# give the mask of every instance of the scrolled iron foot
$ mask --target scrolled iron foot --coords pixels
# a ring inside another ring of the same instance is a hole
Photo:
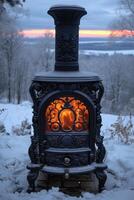
[[[100,170],[100,169],[95,172],[95,173],[99,183],[98,188],[99,192],[102,192],[105,188],[105,183],[107,179],[107,176],[105,172],[103,171],[105,170]]]
[[[35,182],[38,176],[39,172],[40,171],[34,170],[30,170],[30,171],[27,176],[27,179],[29,186],[27,190],[28,193],[35,192]]]

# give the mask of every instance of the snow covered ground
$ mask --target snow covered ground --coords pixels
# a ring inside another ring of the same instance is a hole
[[[117,116],[109,115],[102,115],[103,119],[103,126],[102,130],[105,136],[105,143],[107,151],[106,162],[111,171],[115,173],[108,173],[108,177],[106,185],[106,190],[99,194],[93,194],[84,192],[82,197],[71,197],[62,193],[58,191],[58,187],[48,191],[44,190],[38,193],[32,193],[30,194],[26,193],[27,185],[26,177],[27,173],[26,166],[29,160],[27,152],[28,148],[30,144],[30,135],[25,136],[7,135],[1,135],[0,138],[0,200],[48,200],[74,200],[78,199],[83,200],[120,200],[133,200],[134,198],[134,144],[129,145],[121,144],[118,140],[109,138],[109,133],[105,130],[111,127],[109,126],[117,120]],[[27,119],[31,124],[32,112],[31,105],[28,101],[20,105],[6,104],[0,104],[0,109],[4,108],[6,110],[0,114],[0,119],[5,125],[7,132],[12,133],[12,126],[20,125],[23,120]]]
[[[89,55],[99,55],[97,56],[104,54],[112,55],[115,54],[132,55],[134,55],[134,50],[82,50],[81,49],[80,54]]]

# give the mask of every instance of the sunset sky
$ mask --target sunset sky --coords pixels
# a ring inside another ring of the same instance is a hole
[[[111,31],[110,32],[112,22],[117,19],[117,15],[119,6],[119,0],[111,0],[113,1],[107,0],[76,0],[27,0],[24,5],[24,9],[27,11],[28,15],[21,18],[20,17],[20,22],[21,26],[24,31],[23,32],[24,35],[30,37],[38,37],[43,36],[45,32],[50,31],[54,34],[54,23],[52,17],[50,17],[47,13],[48,9],[52,6],[56,4],[61,4],[78,5],[82,6],[86,9],[88,14],[82,18],[80,28],[80,36],[83,37],[106,37],[110,35]]]
[[[123,35],[127,35],[132,34],[128,32],[130,31],[126,31],[128,30],[121,32],[123,31],[116,30],[115,29],[114,34],[112,30],[81,30],[79,31],[80,37],[90,37],[94,38],[99,37],[105,38],[103,37],[108,37],[112,34],[113,34],[118,37],[119,35],[119,37]],[[21,30],[21,34],[26,37],[33,38],[38,37],[42,37],[47,33],[51,33],[53,36],[54,38],[55,34],[55,30],[53,29],[26,29],[22,31]]]

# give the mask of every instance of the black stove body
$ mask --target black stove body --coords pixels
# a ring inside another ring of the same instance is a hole
[[[107,167],[103,162],[105,155],[105,148],[103,144],[103,138],[100,134],[101,122],[102,122],[100,112],[101,107],[100,103],[104,90],[102,82],[98,76],[92,73],[79,71],[78,56],[79,26],[80,18],[87,13],[84,8],[76,6],[54,6],[49,9],[48,14],[54,17],[56,29],[56,43],[55,54],[56,60],[54,72],[46,72],[36,75],[30,87],[30,93],[33,100],[33,122],[34,134],[31,138],[31,144],[29,150],[29,154],[31,162],[28,166],[29,172],[27,177],[29,185],[29,191],[35,191],[35,182],[40,171],[49,174],[54,174],[62,176],[67,179],[72,175],[95,173],[98,179],[99,185],[99,191],[103,190],[106,179],[106,175],[104,171]]]

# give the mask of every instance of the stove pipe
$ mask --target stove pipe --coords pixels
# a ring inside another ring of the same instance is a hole
[[[49,9],[48,14],[52,16],[54,19],[56,28],[55,39],[56,37],[55,48],[55,60],[56,58],[55,67],[55,71],[79,71],[78,56],[79,44],[79,26],[81,17],[87,14],[86,10],[84,8],[77,6],[54,6]]]

